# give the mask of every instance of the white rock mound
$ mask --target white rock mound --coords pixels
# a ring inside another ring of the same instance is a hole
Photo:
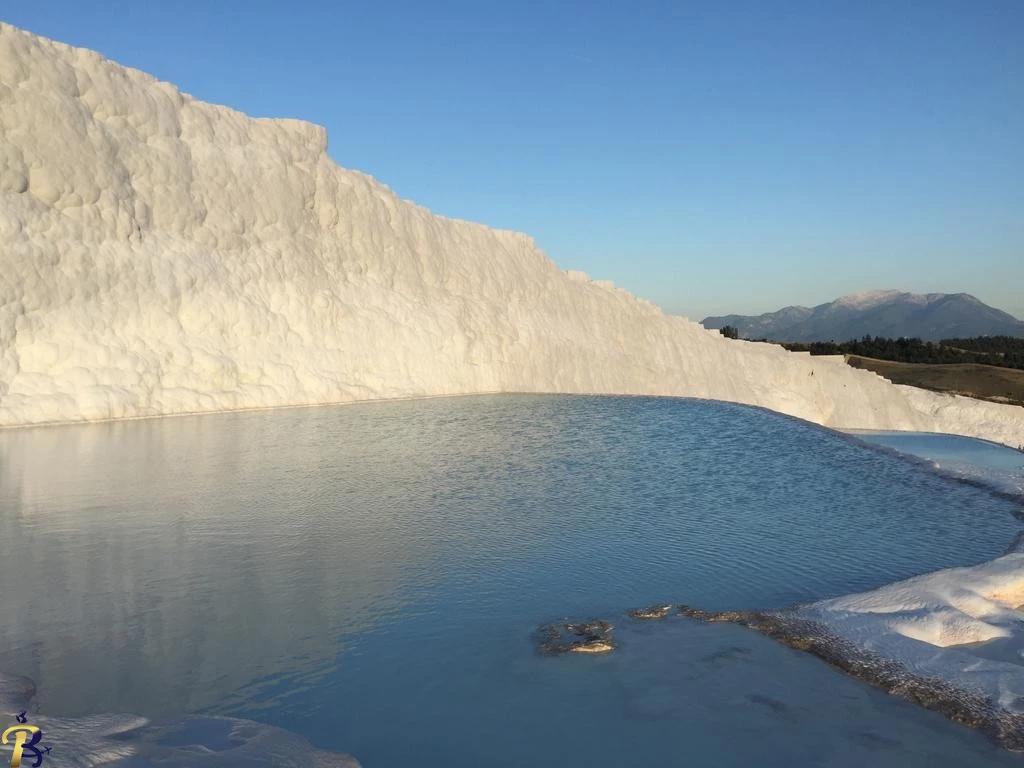
[[[801,616],[820,623],[836,635],[886,659],[894,660],[919,677],[945,680],[960,689],[980,694],[1010,713],[1024,714],[1024,584],[1024,554],[1013,553],[976,566],[943,570],[891,584],[869,592],[814,603],[799,610]]]
[[[253,119],[226,108],[202,103],[147,75],[101,57],[0,24],[0,426],[401,397],[508,391],[674,395],[721,399],[762,406],[830,426],[948,432],[1024,444],[1024,410],[900,387],[836,361],[791,354],[770,345],[730,341],[602,282],[560,270],[524,235],[436,216],[362,174],[340,168],[327,156],[325,130],[296,120]]]

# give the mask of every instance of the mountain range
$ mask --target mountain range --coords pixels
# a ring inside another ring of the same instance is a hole
[[[883,290],[853,294],[815,307],[789,306],[777,311],[754,316],[742,315],[708,316],[701,323],[708,329],[719,329],[728,325],[737,328],[741,338],[793,342],[832,341],[841,342],[869,335],[893,338],[912,337],[933,341],[949,338],[1004,335],[1024,337],[1024,322],[1003,311],[992,307],[967,293],[939,293],[917,294],[896,290]]]

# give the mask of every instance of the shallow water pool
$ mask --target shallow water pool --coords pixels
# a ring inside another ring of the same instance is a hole
[[[911,455],[929,462],[940,472],[967,480],[1009,495],[1024,498],[1024,451],[986,441],[954,435],[929,433],[855,430],[850,432],[865,442],[898,452]]]
[[[39,686],[35,709],[58,715],[124,711],[161,718],[202,711],[251,718],[296,731],[321,747],[351,752],[367,766],[584,765],[961,765],[968,760],[1021,764],[975,734],[842,676],[822,664],[736,627],[638,623],[623,619],[625,609],[659,601],[685,602],[707,608],[770,608],[863,590],[937,568],[980,562],[1000,554],[1019,531],[1015,504],[835,433],[757,409],[682,399],[535,396],[488,396],[243,413],[0,432],[0,575],[4,621],[0,623],[0,669],[32,677]],[[539,623],[565,616],[612,618],[620,649],[602,658],[549,658],[535,654],[530,635]]]

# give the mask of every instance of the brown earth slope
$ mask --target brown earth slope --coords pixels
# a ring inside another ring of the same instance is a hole
[[[939,364],[905,363],[848,355],[845,360],[853,367],[870,370],[897,384],[904,384],[936,391],[948,392],[981,399],[1024,406],[1024,370],[1006,368],[977,364]]]

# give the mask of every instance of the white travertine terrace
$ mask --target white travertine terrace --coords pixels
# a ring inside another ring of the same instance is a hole
[[[0,426],[401,397],[511,391],[695,396],[758,405],[832,427],[936,431],[981,437],[1013,445],[1024,443],[1024,409],[895,386],[871,373],[764,344],[730,341],[614,287],[556,267],[527,236],[436,216],[363,174],[339,168],[328,156],[324,129],[296,120],[254,119],[227,108],[200,102],[141,72],[119,66],[96,53],[65,46],[0,23]]]
[[[885,659],[897,660],[906,670],[924,678],[945,680],[962,690],[980,694],[1007,712],[1024,714],[1024,667],[1020,662],[1024,646],[1021,607],[1024,602],[1024,554],[1015,552],[976,566],[942,570],[881,587],[877,590],[818,602],[799,609],[799,615],[820,623],[838,636]]]

